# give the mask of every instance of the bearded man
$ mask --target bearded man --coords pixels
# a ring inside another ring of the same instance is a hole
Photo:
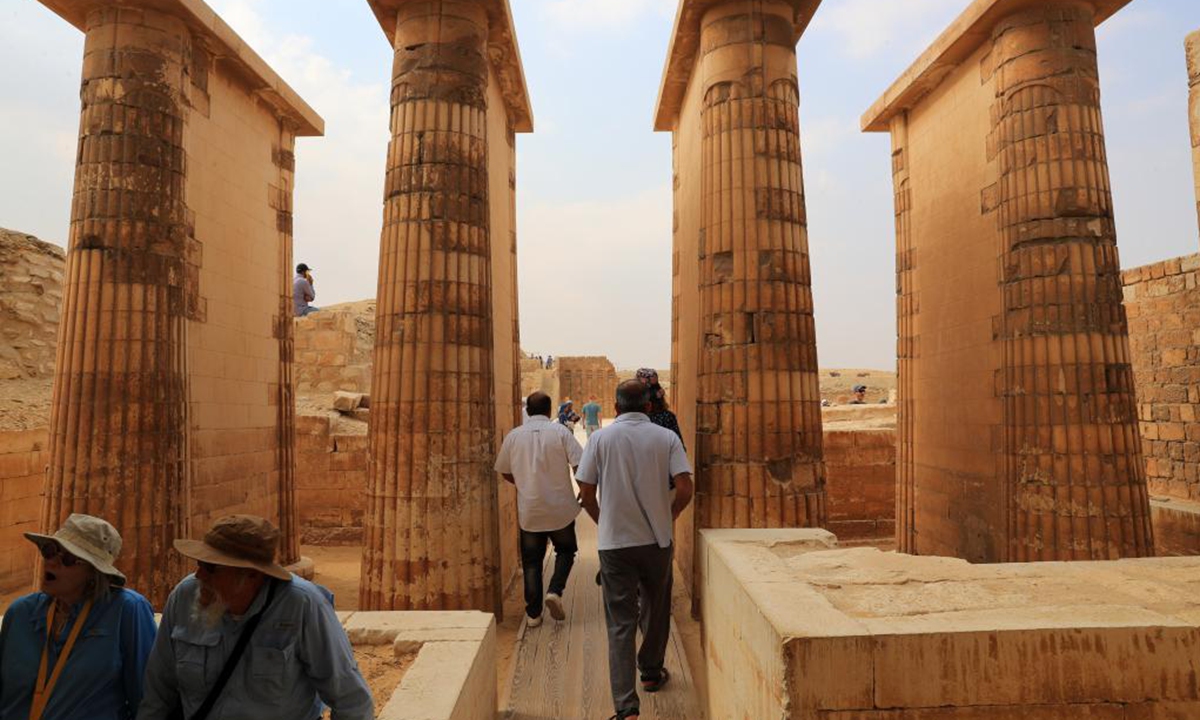
[[[286,571],[274,561],[281,533],[264,518],[237,514],[218,519],[202,540],[175,540],[174,548],[197,563],[197,569],[173,590],[167,602],[146,670],[145,689],[137,720],[159,720],[217,718],[224,720],[317,720],[326,705],[332,709],[331,720],[371,720],[374,716],[372,696],[358,669],[348,639],[327,596],[317,586]]]

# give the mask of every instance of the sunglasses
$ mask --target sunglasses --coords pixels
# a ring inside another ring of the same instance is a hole
[[[212,574],[216,572],[219,566],[215,564],[203,561],[197,561],[197,565],[199,570],[204,572],[208,574]]]
[[[48,543],[39,546],[40,553],[44,560],[50,560],[58,556],[61,565],[65,567],[72,567],[81,561],[78,558],[67,551],[60,546]]]

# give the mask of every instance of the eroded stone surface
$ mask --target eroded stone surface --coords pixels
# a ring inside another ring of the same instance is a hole
[[[825,549],[831,538],[814,531],[703,531],[703,558],[707,566],[703,594],[712,717],[729,717],[735,707],[754,708],[753,717],[823,717],[906,718],[1011,718],[997,710],[1040,712],[1047,718],[1075,718],[1102,705],[1151,717],[1174,717],[1163,713],[1200,710],[1200,558],[1178,558],[1092,562],[973,565],[955,558],[921,558],[864,548]]]

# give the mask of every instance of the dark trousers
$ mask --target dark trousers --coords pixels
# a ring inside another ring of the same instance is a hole
[[[548,541],[553,544],[555,555],[554,571],[550,580],[548,593],[563,594],[578,548],[575,529],[575,521],[557,531],[533,532],[520,529],[520,547],[524,584],[524,596],[526,604],[526,614],[533,618],[539,617],[543,609],[543,565]]]
[[[670,632],[673,547],[661,548],[655,545],[599,551],[608,637],[610,683],[615,710],[619,713],[640,707],[636,687],[636,670],[645,678],[657,678],[662,671]],[[636,634],[640,626],[643,635],[641,647],[636,649]]]

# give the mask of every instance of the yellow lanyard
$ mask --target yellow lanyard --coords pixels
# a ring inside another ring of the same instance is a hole
[[[53,690],[59,678],[92,606],[92,601],[88,600],[76,620],[48,681],[46,677],[50,644],[52,636],[57,602],[51,602],[47,615],[46,640],[41,657],[29,716],[29,720],[40,720]]]

